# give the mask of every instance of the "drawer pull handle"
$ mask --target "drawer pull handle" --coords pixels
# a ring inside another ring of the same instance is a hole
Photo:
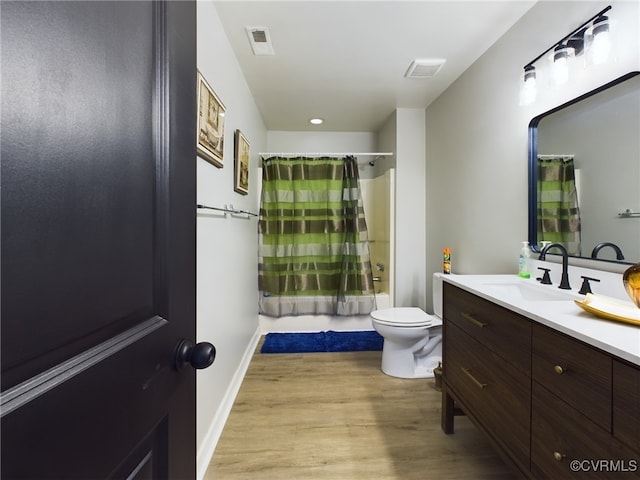
[[[460,314],[462,315],[462,317],[468,320],[475,325],[480,328],[482,328],[489,325],[487,324],[489,323],[482,322],[476,319],[472,314],[462,312],[464,313]]]
[[[559,375],[566,373],[567,369],[566,367],[563,367],[559,365],[555,365],[554,368],[555,373]]]
[[[479,381],[471,374],[470,370],[461,367],[462,371],[472,380],[475,385],[481,389],[483,389],[488,385]]]
[[[567,456],[557,451],[556,450],[553,454],[554,459],[557,461],[561,461]]]

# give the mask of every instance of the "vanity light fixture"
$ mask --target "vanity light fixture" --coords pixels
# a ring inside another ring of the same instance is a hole
[[[569,67],[572,58],[581,55],[588,50],[591,63],[596,64],[604,63],[610,50],[609,33],[609,18],[605,15],[612,7],[608,6],[602,10],[525,65],[524,70],[524,85],[521,92],[521,104],[526,105],[532,103],[535,99],[535,93],[531,93],[533,88],[530,82],[535,81],[536,73],[534,64],[550,52],[549,58],[552,65],[552,75],[555,85],[561,85],[569,80]]]

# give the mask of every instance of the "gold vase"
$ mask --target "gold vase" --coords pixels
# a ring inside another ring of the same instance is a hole
[[[632,266],[626,270],[623,274],[623,283],[626,290],[632,301],[640,308],[640,263]]]

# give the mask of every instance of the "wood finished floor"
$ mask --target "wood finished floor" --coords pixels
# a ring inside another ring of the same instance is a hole
[[[388,377],[380,371],[381,352],[318,353],[308,354],[260,354],[258,345],[205,477],[206,480],[291,480],[426,479],[511,480],[517,478],[504,463],[481,433],[464,417],[456,417],[455,434],[446,436],[440,429],[440,393],[434,389],[434,380],[407,380]]]

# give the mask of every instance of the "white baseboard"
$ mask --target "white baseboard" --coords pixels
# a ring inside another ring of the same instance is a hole
[[[240,364],[234,375],[232,380],[226,391],[222,402],[209,428],[202,444],[198,451],[196,460],[197,476],[197,480],[202,480],[210,463],[226,422],[231,410],[255,350],[262,335],[259,327],[254,334],[249,345],[245,351]]]

